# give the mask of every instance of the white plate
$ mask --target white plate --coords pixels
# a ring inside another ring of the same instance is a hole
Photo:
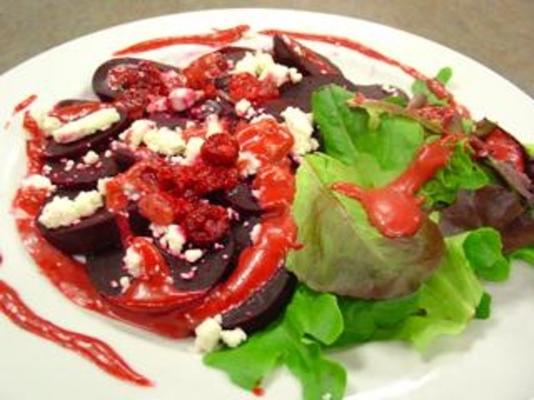
[[[154,389],[143,389],[116,380],[75,354],[23,331],[0,316],[0,399],[5,400],[20,400],[41,398],[90,400],[99,399],[253,399],[253,395],[232,386],[223,374],[203,366],[199,356],[188,351],[190,342],[165,340],[98,316],[75,306],[66,299],[41,276],[20,243],[9,211],[10,203],[19,180],[24,174],[23,133],[13,124],[10,130],[0,134],[0,219],[1,233],[0,250],[4,257],[0,276],[17,288],[24,299],[37,313],[64,327],[98,337],[109,343],[133,366],[158,384]],[[58,99],[88,95],[90,79],[95,68],[115,50],[140,40],[159,36],[207,31],[214,26],[220,28],[246,23],[257,29],[271,27],[335,34],[359,40],[430,75],[445,65],[453,66],[455,75],[450,87],[460,100],[479,116],[485,115],[499,122],[523,140],[534,140],[532,124],[534,101],[512,84],[480,64],[447,48],[414,35],[358,19],[304,12],[256,9],[252,10],[218,10],[166,16],[122,25],[78,39],[41,54],[0,77],[0,127],[9,118],[14,105],[31,93],[37,93],[43,99]],[[334,355],[349,369],[348,398],[354,400],[389,399],[526,399],[534,397],[534,345],[534,270],[520,265],[515,268],[512,279],[506,284],[489,288],[494,296],[493,317],[488,321],[474,321],[463,336],[442,340],[424,357],[402,344],[372,344]],[[348,51],[317,44],[313,46],[342,64],[351,77],[361,82],[391,83],[407,88],[411,80],[399,71]],[[267,381],[265,399],[299,399],[299,387],[285,370]],[[186,48],[177,46],[145,55],[175,62]]]

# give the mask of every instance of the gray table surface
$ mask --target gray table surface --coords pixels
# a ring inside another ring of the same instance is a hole
[[[255,1],[230,0],[19,0],[0,0],[0,74],[26,59],[60,43],[94,31],[128,21],[171,13],[212,8],[241,7],[286,7],[354,16],[385,24],[421,35],[457,50],[483,63],[510,80],[530,95],[534,97],[534,0],[294,0],[290,2],[279,0]]]

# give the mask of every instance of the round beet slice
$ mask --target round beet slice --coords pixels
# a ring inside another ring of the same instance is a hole
[[[103,150],[112,140],[128,127],[129,121],[124,113],[118,110],[121,118],[107,129],[73,142],[64,144],[58,143],[51,139],[47,143],[43,152],[43,157],[48,160],[55,160],[63,158],[72,158],[81,156],[91,149],[96,151]]]
[[[76,163],[74,167],[66,169],[67,163],[55,160],[49,163],[51,170],[47,175],[53,184],[62,189],[87,189],[96,187],[97,181],[102,178],[115,175],[120,172],[119,164],[111,157],[105,157],[102,152],[98,162],[92,165],[86,165],[81,162]]]
[[[94,214],[82,220],[76,224],[64,227],[60,227],[55,229],[48,229],[37,220],[37,225],[42,234],[52,245],[65,252],[71,254],[86,254],[100,251],[112,247],[120,246],[121,242],[120,232],[116,224],[114,216],[103,207]]]
[[[235,226],[232,227],[232,232],[234,237],[235,245],[235,254],[237,259],[242,250],[251,245],[252,243],[250,236],[251,232],[255,225],[261,222],[260,216],[252,215],[247,218],[243,220],[238,222]]]
[[[108,83],[108,72],[114,68],[124,66],[125,68],[138,66],[141,63],[149,62],[156,66],[160,71],[164,72],[172,70],[179,72],[178,68],[173,66],[152,61],[128,57],[123,58],[117,58],[106,61],[97,68],[93,76],[92,81],[93,90],[99,98],[105,101],[110,101],[116,98],[123,90],[111,88]]]
[[[249,48],[233,46],[228,46],[217,50],[218,52],[223,54],[226,58],[234,63],[238,62],[240,60],[245,56],[247,52],[254,52],[255,50]]]
[[[188,120],[185,116],[178,114],[173,114],[161,112],[157,113],[153,113],[147,118],[157,123],[156,124],[160,127],[167,127],[173,129],[177,127],[185,128]]]
[[[201,249],[206,253],[198,260],[191,263],[180,257],[174,256],[164,250],[161,251],[169,265],[174,281],[174,286],[178,289],[186,291],[192,291],[209,289],[228,275],[234,265],[232,261],[235,249],[234,240],[230,233],[217,247],[211,247],[208,249]]]
[[[280,315],[280,311],[289,301],[296,285],[296,278],[282,266],[264,285],[242,304],[222,314],[222,325],[224,329],[242,328],[248,333],[256,331],[264,327]]]
[[[278,63],[297,68],[303,75],[310,76],[318,76],[328,74],[332,75],[337,74],[342,76],[340,69],[327,59],[296,41],[286,36],[275,35],[273,39],[273,46],[274,60]],[[313,62],[310,57],[305,57],[305,53],[313,55],[313,58],[319,62]]]
[[[246,183],[240,183],[233,189],[223,194],[222,197],[223,202],[240,212],[258,214],[262,212],[262,209],[257,200],[253,195],[250,186]]]
[[[94,286],[99,293],[110,296],[116,296],[120,294],[122,289],[120,285],[120,278],[125,277],[131,277],[123,267],[123,263],[124,251],[117,249],[111,249],[96,254],[92,254],[87,257],[86,270],[91,281]]]

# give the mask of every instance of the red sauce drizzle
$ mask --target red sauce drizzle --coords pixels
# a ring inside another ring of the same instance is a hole
[[[37,95],[33,94],[32,94],[25,99],[18,103],[14,108],[12,114],[14,115],[24,110],[28,107],[37,99]]]
[[[252,393],[257,396],[263,396],[265,392],[263,388],[258,386],[252,389]]]
[[[402,175],[386,186],[379,188],[367,190],[351,183],[341,182],[333,184],[333,189],[347,196],[360,201],[367,213],[371,223],[386,237],[394,238],[410,236],[414,235],[420,227],[424,214],[420,207],[423,200],[415,195],[425,182],[432,178],[439,169],[445,166],[453,151],[451,144],[457,141],[460,136],[446,136],[439,140],[423,146],[414,160]]]
[[[95,338],[85,335],[64,329],[40,317],[27,307],[14,289],[2,280],[0,280],[0,311],[4,314],[14,323],[23,329],[36,335],[60,345],[79,354],[93,362],[100,368],[106,372],[120,379],[142,386],[152,386],[152,382],[135,371],[107,344]]]
[[[29,112],[25,112],[23,120],[23,128],[28,132],[29,136],[26,145],[26,149],[28,160],[28,172],[31,174],[36,174],[40,173],[44,164],[41,155],[45,145],[46,140],[45,135],[39,127],[35,119],[31,116]]]
[[[268,29],[259,32],[268,36],[280,35],[286,35],[295,39],[317,41],[347,48],[358,52],[368,57],[396,67],[400,69],[409,75],[417,79],[425,81],[432,92],[440,99],[447,99],[450,105],[457,108],[462,115],[468,115],[468,111],[464,107],[457,104],[452,93],[449,92],[442,83],[434,79],[428,77],[413,67],[406,65],[371,48],[359,42],[346,38],[330,35],[326,35],[291,31],[275,29]]]
[[[511,163],[515,168],[517,170],[521,172],[525,171],[525,158],[520,144],[512,137],[507,133],[503,131],[499,128],[495,128],[484,140],[484,148],[491,156],[500,161],[506,161]]]
[[[85,116],[89,114],[104,108],[109,107],[107,104],[99,102],[91,101],[83,102],[79,101],[72,104],[59,106],[55,106],[49,115],[59,119],[63,122],[68,122]]]
[[[192,35],[166,37],[153,39],[139,42],[120,50],[114,52],[114,56],[137,53],[157,49],[164,47],[181,44],[196,44],[210,46],[223,46],[239,40],[245,32],[250,29],[248,25],[239,25],[230,29],[217,30],[213,33]]]

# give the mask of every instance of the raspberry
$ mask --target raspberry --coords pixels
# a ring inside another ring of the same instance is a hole
[[[203,90],[205,91],[207,96],[213,95],[216,91],[214,83],[214,80],[222,75],[229,67],[227,60],[220,52],[214,52],[205,55],[192,62],[183,72],[187,80],[188,86],[194,89]]]
[[[232,167],[230,168],[212,165],[204,163],[197,163],[192,169],[191,173],[192,181],[192,188],[197,195],[201,195],[220,190],[230,190],[239,184],[239,173],[236,167]]]
[[[202,147],[201,152],[202,157],[205,162],[212,165],[229,166],[235,165],[238,158],[239,146],[236,140],[228,134],[216,134],[207,138],[207,139]]]
[[[174,214],[172,200],[167,199],[164,195],[156,193],[141,197],[138,203],[139,213],[155,224],[160,225],[166,225],[171,224],[174,220]]]
[[[246,99],[255,103],[255,104],[259,104],[265,101],[277,98],[279,95],[278,89],[276,85],[272,80],[266,79],[261,81],[251,74],[249,73],[239,73],[237,74],[231,75],[228,87],[228,92],[233,101],[236,102],[242,99]]]
[[[225,235],[229,228],[228,216],[224,207],[207,204],[201,204],[186,216],[182,224],[188,239],[197,245],[205,245],[213,243],[219,240]]]

